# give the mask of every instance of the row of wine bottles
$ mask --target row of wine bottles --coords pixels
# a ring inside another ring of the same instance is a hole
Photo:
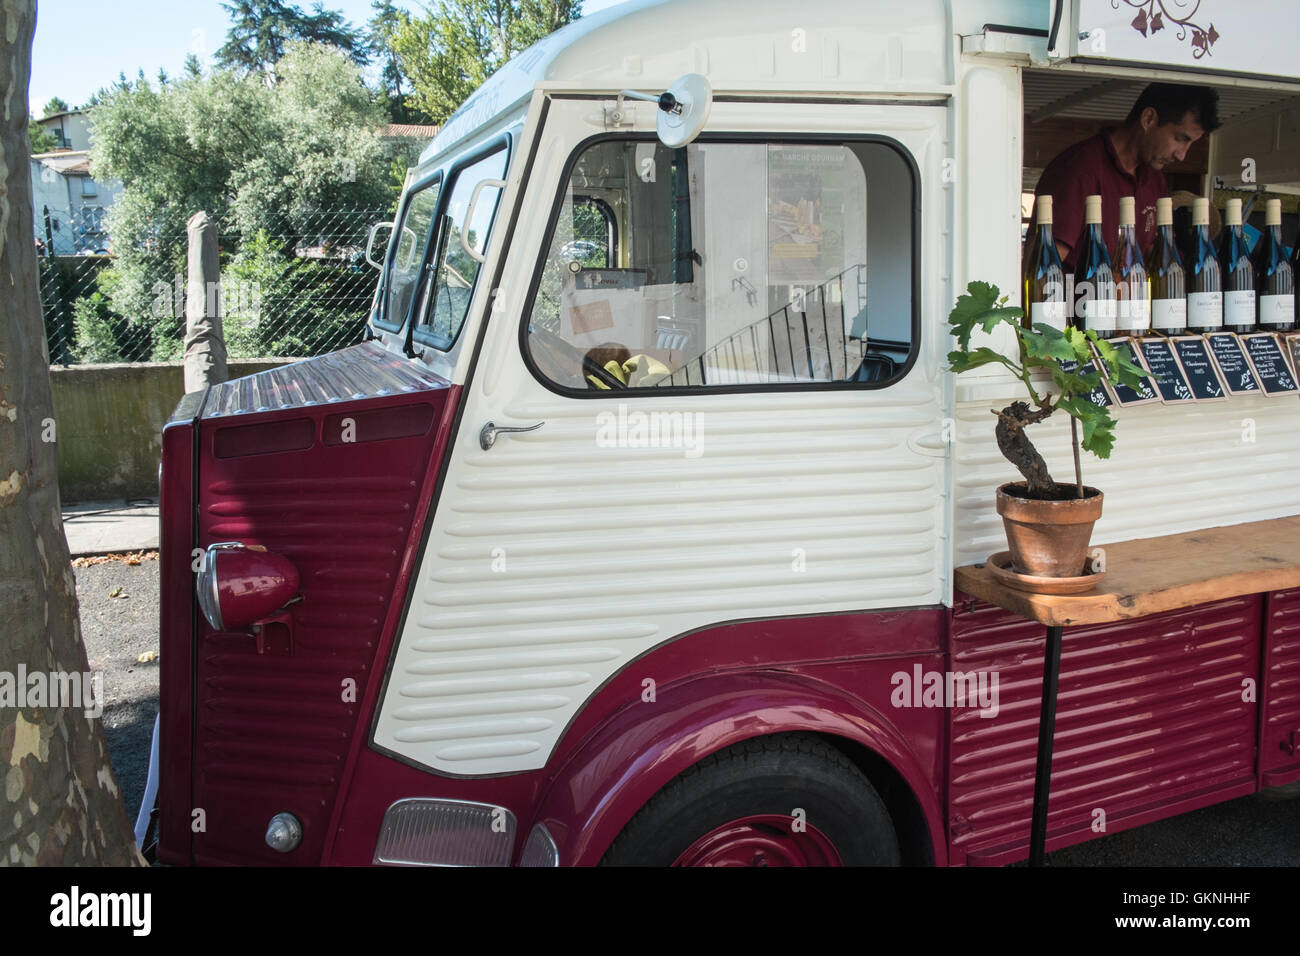
[[[1093,330],[1102,338],[1160,333],[1169,335],[1212,332],[1295,331],[1298,327],[1294,276],[1300,273],[1300,242],[1296,243],[1295,262],[1288,261],[1280,236],[1281,200],[1266,201],[1266,228],[1251,254],[1242,231],[1241,199],[1227,201],[1224,226],[1217,251],[1209,236],[1208,199],[1195,199],[1192,212],[1192,230],[1181,249],[1175,239],[1171,198],[1157,199],[1157,235],[1149,256],[1143,257],[1136,236],[1134,198],[1120,198],[1118,249],[1112,264],[1102,229],[1101,196],[1088,196],[1085,201],[1085,226],[1077,242],[1076,268],[1072,274],[1064,272],[1052,232],[1052,196],[1039,196],[1036,208],[1036,225],[1025,250],[1023,278],[1026,325],[1043,322],[1064,330],[1067,325]]]

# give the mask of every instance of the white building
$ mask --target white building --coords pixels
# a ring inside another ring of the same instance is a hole
[[[38,119],[36,123],[55,135],[60,147],[52,152],[34,154],[31,158],[34,233],[38,241],[58,255],[107,252],[106,212],[122,189],[119,181],[100,182],[92,177],[89,165],[89,111],[74,110]]]

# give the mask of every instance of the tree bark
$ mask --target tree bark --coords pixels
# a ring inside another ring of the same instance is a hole
[[[0,790],[0,864],[74,865],[83,864],[127,865],[142,863],[109,761],[102,726],[94,713],[96,703],[81,686],[89,667],[80,631],[74,579],[60,515],[55,444],[57,435],[38,287],[27,135],[28,93],[35,12],[34,0],[0,0]]]
[[[1051,414],[1051,410],[1032,410],[1026,402],[1018,401],[997,412],[998,422],[995,429],[995,437],[1002,453],[1017,469],[1025,479],[1031,497],[1050,500],[1058,497],[1056,485],[1049,473],[1045,462],[1025,433],[1023,428],[1043,420]]]

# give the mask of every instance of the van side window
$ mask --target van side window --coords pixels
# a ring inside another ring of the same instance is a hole
[[[574,159],[555,217],[527,317],[527,358],[543,380],[563,390],[590,392],[710,386],[773,387],[839,384],[882,385],[902,375],[916,346],[915,253],[916,180],[900,148],[883,142],[762,143],[701,140],[678,150],[645,140],[605,139],[585,147]]]
[[[503,147],[462,169],[451,180],[449,197],[437,232],[438,245],[431,269],[433,280],[428,286],[419,322],[414,331],[416,337],[442,350],[450,349],[464,323],[481,265],[466,249],[465,245],[481,256],[486,248],[502,190],[496,187],[483,187],[471,214],[470,204],[477,186],[486,180],[504,179],[508,155]]]

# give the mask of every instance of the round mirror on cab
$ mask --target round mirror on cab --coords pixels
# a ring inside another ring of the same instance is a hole
[[[678,79],[660,99],[660,112],[657,118],[657,134],[660,141],[669,148],[679,148],[692,142],[705,127],[711,108],[711,85],[706,77],[697,73],[689,73]],[[670,96],[674,102],[665,109],[665,102]]]
[[[700,73],[690,73],[682,76],[670,86],[668,90],[656,96],[629,90],[620,91],[623,97],[642,101],[655,102],[659,109],[656,126],[659,140],[669,148],[680,148],[692,142],[702,131],[707,121],[711,107],[712,89],[708,79]]]

